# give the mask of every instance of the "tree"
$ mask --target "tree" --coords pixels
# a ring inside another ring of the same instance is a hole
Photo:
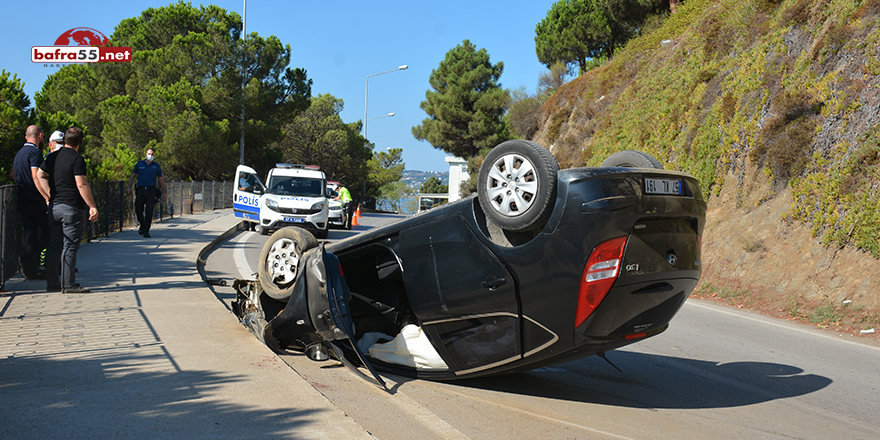
[[[405,166],[405,164],[402,159],[402,148],[391,148],[387,151],[380,151],[374,154],[367,163],[368,170],[367,187],[367,196],[378,200],[389,196],[388,190],[392,187],[386,187],[390,184],[401,180]]]
[[[344,107],[344,101],[329,94],[323,94],[313,98],[308,109],[283,126],[284,138],[274,147],[279,150],[281,159],[285,162],[318,165],[330,180],[339,181],[351,189],[357,183],[363,182],[367,177],[367,162],[372,156],[371,148],[360,133],[360,123],[344,123],[339,115]]]
[[[230,177],[238,161],[241,130],[242,94],[245,99],[245,162],[258,169],[266,169],[278,159],[278,151],[272,148],[284,137],[282,126],[308,107],[312,84],[304,69],[289,69],[291,49],[274,36],[262,37],[255,33],[241,36],[241,16],[213,5],[196,8],[189,3],[179,2],[164,7],[147,9],[138,17],[121,20],[110,39],[110,45],[131,47],[134,51],[131,63],[98,63],[64,66],[49,78],[35,98],[38,110],[49,113],[64,112],[83,123],[89,130],[87,157],[95,162],[114,161],[123,156],[117,148],[125,148],[140,157],[147,146],[156,148],[167,177],[179,179],[221,179]],[[242,74],[247,81],[242,91]]]
[[[432,70],[429,81],[432,90],[426,91],[426,100],[421,102],[420,107],[429,115],[421,124],[412,128],[413,136],[419,140],[427,140],[433,146],[455,156],[472,157],[482,148],[491,148],[508,138],[502,119],[510,97],[498,82],[503,70],[503,62],[492,65],[485,49],[478,50],[468,39],[461,44],[449,51],[437,69]]]
[[[540,62],[550,67],[554,63],[560,61],[578,66],[581,74],[589,70],[591,59],[610,59],[615,49],[623,45],[636,34],[644,21],[651,15],[662,13],[669,10],[670,4],[667,0],[560,0],[553,4],[547,15],[536,27],[536,53]]]
[[[419,192],[425,194],[442,194],[448,192],[448,185],[444,185],[440,179],[435,176],[431,176],[424,182],[420,188]]]
[[[544,72],[539,75],[538,86],[538,95],[551,95],[557,91],[561,86],[565,84],[570,71],[568,65],[561,61],[556,61],[549,66],[547,72]]]
[[[505,117],[509,122],[511,134],[522,139],[530,139],[540,129],[540,113],[544,100],[541,98],[545,95],[533,95],[527,92],[524,87],[510,91],[511,101],[510,108]]]
[[[414,194],[414,190],[405,183],[401,181],[394,181],[382,186],[379,191],[381,195],[377,200],[377,208],[383,210],[394,212],[401,212],[407,210],[411,211],[413,198]]]
[[[6,165],[0,169],[0,183],[11,183],[9,172],[15,155],[24,143],[25,130],[33,119],[33,110],[30,106],[30,99],[23,90],[24,84],[17,76],[3,69],[0,73],[0,164]],[[48,134],[46,139],[48,143]]]

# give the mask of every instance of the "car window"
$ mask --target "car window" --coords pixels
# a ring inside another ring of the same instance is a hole
[[[252,174],[244,172],[240,172],[238,182],[238,189],[245,192],[254,193],[256,189],[261,188],[261,184],[258,177]]]
[[[309,197],[321,197],[324,195],[323,191],[324,185],[323,181],[319,179],[289,176],[272,176],[269,181],[269,187],[268,192],[272,194],[283,195]]]

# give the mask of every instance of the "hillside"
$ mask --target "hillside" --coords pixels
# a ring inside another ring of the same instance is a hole
[[[697,176],[710,199],[707,225],[703,241],[705,271],[696,295],[718,298],[738,305],[757,308],[776,315],[854,331],[880,326],[880,145],[880,0],[687,0],[662,24],[632,41],[610,61],[560,88],[542,109],[543,125],[533,140],[549,147],[563,167],[595,166],[616,150],[635,149],[653,154],[669,169],[683,170]]]

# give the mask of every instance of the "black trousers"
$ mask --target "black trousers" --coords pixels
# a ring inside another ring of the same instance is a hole
[[[350,230],[351,230],[354,210],[355,205],[353,201],[345,202],[343,206],[344,220],[344,228]]]
[[[143,233],[149,232],[153,218],[154,208],[160,193],[157,187],[153,186],[148,186],[146,187],[138,187],[136,191],[135,206],[135,211],[137,219],[140,224],[140,231]]]
[[[47,246],[49,239],[49,231],[47,205],[44,200],[42,198],[33,200],[19,200],[18,206],[22,219],[22,248],[21,261],[23,274],[29,277],[37,273],[40,265],[40,255]]]

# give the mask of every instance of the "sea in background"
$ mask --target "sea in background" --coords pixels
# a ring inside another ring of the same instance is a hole
[[[418,201],[416,195],[423,184],[431,177],[437,177],[441,181],[443,185],[448,185],[449,172],[422,171],[416,170],[405,170],[401,179],[402,182],[406,183],[408,187],[412,190],[413,196],[407,197],[402,200],[400,206],[400,212],[406,214],[413,214],[417,211],[418,205]]]

